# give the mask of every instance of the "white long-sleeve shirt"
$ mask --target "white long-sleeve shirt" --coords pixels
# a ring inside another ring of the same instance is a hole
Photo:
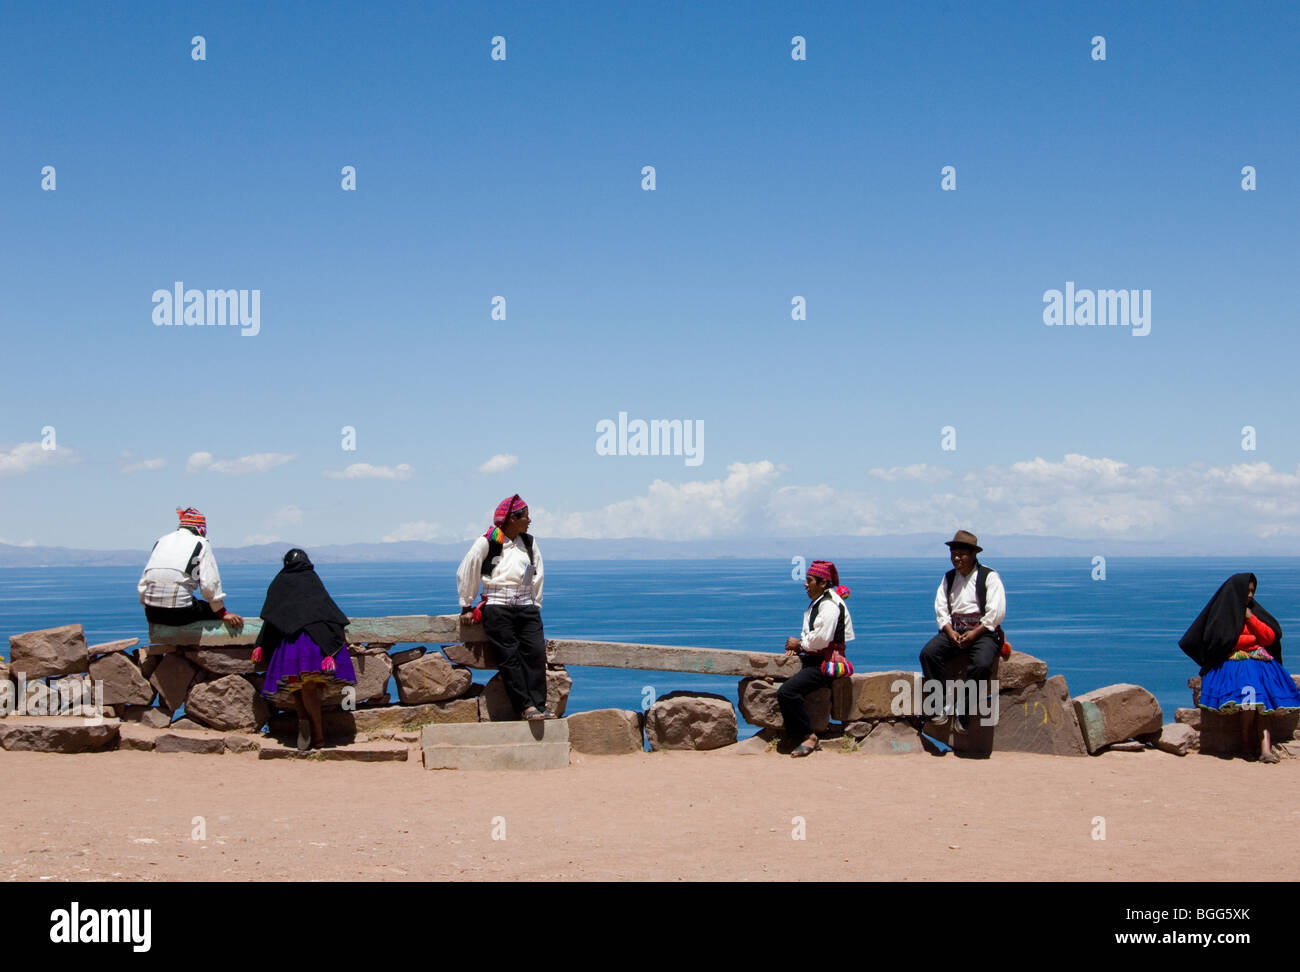
[[[817,653],[823,650],[832,640],[839,621],[839,609],[845,602],[832,590],[828,590],[816,601],[811,602],[808,609],[804,612],[801,636],[801,651],[808,653]],[[845,605],[845,624],[844,639],[845,643],[855,640],[850,613]],[[814,624],[810,627],[809,619],[814,604],[821,602]]]
[[[513,606],[541,606],[544,576],[542,556],[538,542],[533,539],[533,563],[529,561],[528,551],[521,535],[514,540],[503,539],[501,556],[491,578],[482,577],[482,585],[489,604]],[[457,570],[457,588],[462,608],[472,606],[477,598],[482,566],[488,551],[488,539],[481,536],[474,541]]]
[[[952,585],[951,610],[945,586],[945,580],[941,578],[937,591],[934,604],[937,626],[941,632],[950,623],[952,614],[980,614],[976,588],[978,565],[965,576],[957,572]],[[997,572],[990,569],[986,581],[986,597],[985,610],[981,618],[981,625],[992,632],[1005,620],[1006,608],[1005,590]]]
[[[193,592],[198,589],[218,614],[222,611],[225,597],[218,570],[209,541],[181,527],[157,540],[137,587],[142,604],[158,608],[189,607],[193,602]]]

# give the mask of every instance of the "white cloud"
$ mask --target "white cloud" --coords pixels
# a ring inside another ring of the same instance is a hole
[[[943,467],[921,463],[904,466],[900,466],[885,468],[873,468],[868,471],[868,475],[886,482],[908,481],[933,482],[948,478],[952,475],[951,471]]]
[[[303,518],[301,509],[297,506],[291,504],[278,509],[267,518],[268,525],[275,526],[284,526],[301,524]]]
[[[438,524],[425,521],[416,521],[402,524],[389,534],[382,538],[382,542],[425,541],[435,541],[441,538],[441,528]]]
[[[0,476],[19,475],[29,473],[40,467],[75,461],[77,457],[73,450],[63,447],[52,449],[45,449],[40,442],[24,442],[7,451],[0,451]]]
[[[164,468],[167,464],[167,459],[159,458],[135,461],[129,460],[129,454],[125,454],[118,471],[123,474],[131,474],[142,471],[150,471]]]
[[[1057,461],[1040,458],[957,473],[922,465],[871,471],[884,484],[869,492],[838,489],[825,485],[780,484],[784,471],[770,462],[732,463],[725,478],[677,485],[655,480],[643,496],[617,502],[596,510],[569,513],[534,510],[540,533],[558,537],[693,539],[750,534],[755,536],[866,535],[942,532],[965,527],[983,535],[1018,534],[1127,539],[1173,539],[1203,536],[1300,536],[1300,471],[1275,470],[1266,462],[1211,467],[1204,464],[1168,467],[1136,466],[1114,459],[1070,454]]]
[[[209,471],[227,474],[240,475],[255,472],[262,472],[296,459],[296,454],[266,453],[253,454],[230,460],[215,460],[210,452],[195,452],[187,460],[186,471],[190,473]]]
[[[20,547],[33,547],[37,545],[35,540],[30,539],[23,541],[12,541],[0,536],[0,545],[6,545]]]
[[[480,473],[490,474],[504,472],[516,467],[518,463],[518,456],[505,454],[496,454],[477,468]]]
[[[384,479],[404,481],[409,480],[413,473],[412,467],[404,463],[393,466],[375,466],[368,463],[354,463],[342,470],[324,470],[324,475],[329,478],[342,479]]]
[[[284,542],[280,536],[275,534],[252,534],[244,538],[241,545],[246,546],[256,546],[280,542]]]

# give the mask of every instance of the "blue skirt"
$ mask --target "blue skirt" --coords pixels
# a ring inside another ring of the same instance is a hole
[[[1220,711],[1232,711],[1238,709],[1251,709],[1267,712],[1300,710],[1300,692],[1291,676],[1280,662],[1249,659],[1226,661],[1203,677],[1199,706],[1205,708]]]
[[[322,671],[321,666],[325,653],[304,630],[292,639],[283,641],[274,651],[264,678],[262,696],[271,696],[281,692],[297,692],[307,680],[320,683],[325,690],[348,684],[356,685],[356,676],[350,653],[345,646],[333,656],[336,668],[333,672]]]

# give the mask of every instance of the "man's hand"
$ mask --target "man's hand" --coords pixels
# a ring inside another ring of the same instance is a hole
[[[785,649],[786,654],[798,654],[802,649],[802,643],[800,639],[795,637],[789,637],[786,642]]]
[[[244,623],[244,618],[228,610],[223,616],[221,620],[226,627],[232,631],[236,631],[242,628]]]

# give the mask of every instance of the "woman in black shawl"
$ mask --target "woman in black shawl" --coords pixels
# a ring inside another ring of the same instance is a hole
[[[1180,648],[1200,665],[1202,680],[1199,707],[1222,713],[1240,712],[1243,749],[1250,754],[1258,748],[1260,762],[1277,763],[1277,756],[1272,752],[1268,716],[1300,710],[1300,691],[1282,663],[1282,630],[1276,619],[1253,599],[1258,582],[1252,573],[1235,574],[1223,584],[1180,640]]]
[[[297,547],[285,554],[282,569],[270,584],[261,612],[262,628],[256,643],[254,659],[259,660],[268,649],[272,652],[262,689],[264,697],[283,692],[291,693],[299,718],[298,749],[324,746],[321,697],[330,688],[356,683],[356,676],[343,634],[348,620],[326,591],[306,553]]]

